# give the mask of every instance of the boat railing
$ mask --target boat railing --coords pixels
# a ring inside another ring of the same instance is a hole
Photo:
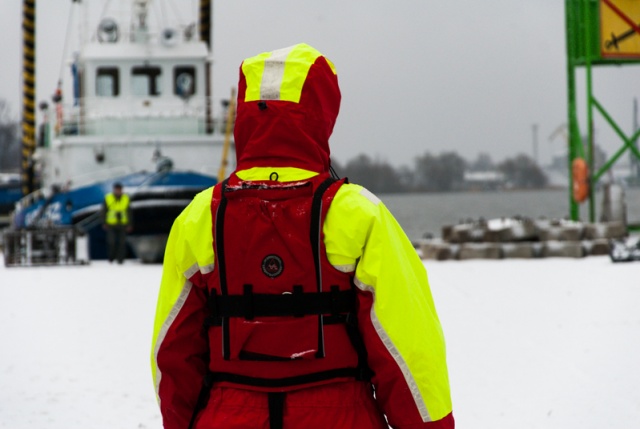
[[[206,116],[207,104],[182,105],[157,99],[157,105],[152,109],[131,109],[131,105],[140,102],[139,98],[128,97],[120,100],[109,108],[103,107],[98,111],[88,111],[77,104],[57,104],[55,119],[50,123],[51,135],[57,136],[93,135],[186,134],[207,134],[207,126],[211,125],[214,134],[224,134],[226,123],[225,115],[217,116],[207,122]],[[97,98],[82,99],[82,104],[96,104]],[[118,106],[127,106],[124,110]]]
[[[15,204],[15,208],[14,212],[18,212],[27,208],[39,201],[49,198],[53,191],[49,189],[39,189],[35,191],[24,196]]]
[[[75,188],[122,176],[133,173],[132,169],[126,166],[119,166],[115,167],[104,169],[93,172],[72,177],[67,184],[67,187],[71,187]]]

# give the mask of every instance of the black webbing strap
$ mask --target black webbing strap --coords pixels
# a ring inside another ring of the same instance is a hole
[[[322,292],[321,252],[320,253],[322,224],[322,203],[324,194],[331,185],[336,182],[336,179],[329,177],[320,184],[316,190],[313,197],[311,211],[310,240],[314,261],[316,282],[317,286],[317,292]],[[325,355],[324,346],[323,315],[318,315],[318,346],[316,356],[322,359]]]
[[[267,378],[248,376],[233,373],[217,372],[212,373],[212,382],[224,382],[264,388],[282,388],[307,384],[337,378],[353,378],[358,379],[361,372],[358,368],[346,367],[295,376],[271,379]]]
[[[322,225],[321,219],[322,211],[322,200],[325,192],[336,180],[330,177],[321,183],[316,190],[313,197],[311,211],[310,240],[314,259],[317,288],[318,293],[322,291],[322,280],[320,260],[320,236]]]
[[[354,313],[349,313],[347,317],[345,325],[350,341],[356,352],[358,357],[358,373],[355,378],[360,381],[370,381],[373,375],[373,371],[369,367],[367,361],[368,355],[364,341],[358,328],[357,318]]]
[[[269,423],[271,429],[283,429],[284,405],[286,393],[284,392],[269,392],[268,395]]]
[[[215,248],[220,285],[221,295],[224,296],[228,293],[226,272],[226,268],[224,246],[224,224],[227,201],[225,194],[226,185],[229,179],[228,178],[221,183],[220,199],[221,198],[217,211],[215,222],[216,227]],[[228,360],[230,356],[230,340],[228,319],[223,318],[221,322],[223,330],[223,359]]]
[[[213,289],[209,295],[208,303],[209,315],[207,322],[208,326],[216,325],[215,321],[221,318],[240,317],[250,320],[255,317],[274,317],[291,316],[298,317],[323,314],[337,316],[341,314],[351,313],[355,311],[355,292],[351,290],[339,290],[335,288],[328,292],[302,292],[301,288],[294,288],[293,293],[281,294],[271,294],[251,293],[251,286],[246,284],[244,295],[218,295]]]
[[[220,202],[217,210],[215,222],[216,228],[215,246],[218,271],[220,279],[221,293],[226,296],[227,293],[227,285],[226,270],[224,246],[224,227],[225,215],[227,203],[227,199],[225,195],[225,190],[228,180],[228,178],[221,183]]]
[[[211,371],[204,376],[200,392],[196,401],[196,404],[187,429],[192,429],[195,423],[196,418],[199,412],[206,407],[207,402],[208,402],[213,379]]]

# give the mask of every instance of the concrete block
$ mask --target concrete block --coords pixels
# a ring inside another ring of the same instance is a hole
[[[583,237],[584,228],[582,224],[578,223],[571,224],[565,224],[560,226],[560,240],[567,241],[580,241]]]
[[[599,239],[621,239],[627,235],[627,231],[625,225],[620,222],[599,222],[601,223],[585,224],[585,238],[590,240]]]
[[[541,257],[563,257],[580,258],[586,255],[580,241],[563,241],[551,240],[549,241],[545,241],[542,246]]]
[[[487,232],[485,236],[485,241],[498,241],[502,242],[523,241],[530,241],[538,239],[538,233],[535,224],[531,219],[525,218],[498,218],[496,219],[492,219],[487,222]]]
[[[541,241],[560,241],[560,228],[556,226],[548,226],[543,226],[538,228],[538,234]]]
[[[584,228],[583,224],[579,222],[566,221],[551,221],[548,223],[537,222],[536,227],[538,230],[539,237],[541,241],[578,241],[583,238]]]
[[[517,258],[530,259],[536,256],[535,248],[533,243],[522,242],[518,243],[503,243],[501,246],[502,254],[504,258]]]
[[[489,242],[507,242],[511,241],[512,234],[510,228],[506,227],[499,228],[490,228],[485,231],[484,241]]]
[[[600,238],[594,240],[583,242],[583,246],[587,254],[595,256],[600,255],[609,255],[611,248],[610,240],[605,238]]]
[[[502,255],[501,248],[498,243],[463,243],[460,247],[458,259],[462,260],[475,259],[501,259]]]
[[[438,260],[448,260],[453,258],[452,246],[450,244],[437,240],[429,240],[421,243],[420,248],[421,254],[423,259]]]
[[[441,234],[442,240],[446,241],[447,242],[452,242],[453,229],[453,225],[444,225],[441,230]]]
[[[486,229],[486,227],[478,223],[464,223],[452,227],[451,242],[457,243],[480,242],[484,241],[484,236]]]

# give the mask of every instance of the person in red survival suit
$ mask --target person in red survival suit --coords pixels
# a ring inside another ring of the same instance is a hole
[[[227,180],[197,195],[174,223],[167,245],[155,321],[152,355],[152,371],[165,429],[209,428],[395,428],[454,429],[443,334],[430,291],[426,271],[409,240],[383,203],[365,188],[331,177],[329,139],[339,110],[340,92],[334,65],[319,52],[305,43],[248,58],[241,65],[235,133],[237,168]]]

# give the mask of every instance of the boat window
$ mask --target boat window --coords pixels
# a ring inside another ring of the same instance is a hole
[[[118,68],[112,67],[98,67],[96,75],[96,95],[102,97],[114,97],[119,95],[119,72]]]
[[[156,66],[140,66],[132,68],[132,94],[135,96],[159,96],[161,93],[161,68]]]
[[[184,98],[191,96],[196,93],[196,71],[194,66],[178,66],[174,68],[174,94]]]

